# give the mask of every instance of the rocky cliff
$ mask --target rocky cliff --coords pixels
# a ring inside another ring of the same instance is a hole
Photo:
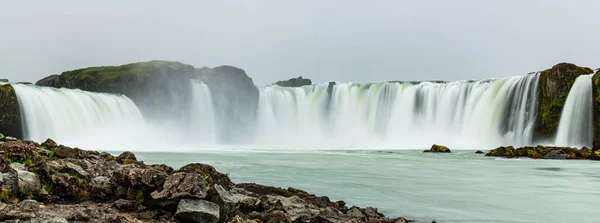
[[[17,97],[14,89],[9,83],[4,85],[0,85],[0,133],[12,136],[21,138],[23,133],[22,132],[22,127],[21,120],[20,109]]]
[[[534,133],[534,140],[545,139],[550,139],[555,136],[560,120],[561,113],[569,92],[575,81],[578,76],[593,73],[592,68],[583,67],[579,67],[573,64],[565,63],[560,63],[547,70],[541,72],[538,88],[538,115],[536,121]]]
[[[247,136],[252,132],[253,122],[255,116],[258,98],[258,92],[252,80],[243,70],[230,66],[223,66],[212,68],[198,68],[177,62],[161,61],[151,61],[115,66],[93,67],[64,72],[59,75],[53,75],[40,80],[36,84],[42,86],[48,86],[60,88],[76,88],[88,91],[123,94],[132,99],[138,106],[146,117],[152,120],[169,120],[167,116],[176,118],[179,123],[186,123],[189,116],[187,108],[190,104],[190,80],[199,79],[205,82],[211,90],[217,117],[226,125],[218,126],[223,134],[219,134],[232,140]]]

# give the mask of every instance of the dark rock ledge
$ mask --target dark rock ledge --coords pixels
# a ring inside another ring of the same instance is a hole
[[[589,148],[584,147],[581,149],[566,147],[540,146],[533,147],[531,146],[527,147],[515,148],[511,146],[505,147],[500,147],[490,151],[485,156],[489,156],[511,158],[528,157],[534,159],[569,159],[592,160],[600,160],[600,150],[594,149],[590,150]]]
[[[219,172],[210,165],[195,163],[187,165],[177,170],[163,164],[155,165],[147,165],[137,159],[133,153],[126,152],[116,157],[104,152],[90,151],[59,145],[50,139],[41,144],[30,141],[21,141],[8,137],[1,137],[0,144],[0,222],[185,222],[234,222],[238,223],[283,222],[411,222],[403,218],[389,218],[380,213],[374,208],[347,207],[344,201],[331,202],[327,197],[320,197],[298,189],[291,188],[285,189],[249,183],[234,184],[227,175]]]

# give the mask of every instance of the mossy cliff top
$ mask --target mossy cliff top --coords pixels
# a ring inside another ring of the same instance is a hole
[[[22,137],[21,118],[19,105],[16,94],[15,90],[9,83],[4,85],[0,85],[0,133],[9,136],[18,137]]]
[[[569,92],[574,83],[576,78],[581,75],[592,74],[593,72],[592,68],[582,67],[568,63],[560,63],[547,70],[541,72],[538,88],[538,116],[536,121],[535,136],[536,139],[548,139],[553,138],[556,133],[560,119],[561,113]]]

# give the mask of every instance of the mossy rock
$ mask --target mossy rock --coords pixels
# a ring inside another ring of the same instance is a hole
[[[593,101],[594,129],[594,135],[593,148],[596,150],[600,149],[600,68],[593,76],[592,80],[593,86],[593,91],[592,91],[594,102]]]
[[[538,87],[538,115],[536,120],[534,140],[551,139],[555,136],[560,120],[560,116],[567,98],[569,92],[574,83],[576,78],[581,75],[592,74],[593,72],[592,68],[582,67],[578,67],[577,65],[566,63],[560,63],[547,70],[541,72]]]
[[[0,85],[0,130],[4,135],[19,138],[23,138],[20,109],[16,93],[14,88],[9,83],[4,85]]]
[[[451,151],[448,147],[441,145],[433,144],[430,150],[426,150],[422,152],[440,153],[450,153]]]

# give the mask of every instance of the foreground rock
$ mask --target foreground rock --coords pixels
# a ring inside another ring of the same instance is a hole
[[[511,146],[506,147],[500,147],[496,149],[492,150],[485,155],[490,156],[510,158],[528,157],[534,159],[572,159],[595,160],[600,160],[600,150],[591,150],[585,147],[581,149],[572,148],[566,147],[548,147],[544,146],[515,148]]]
[[[427,150],[422,151],[424,152],[439,153],[449,153],[451,152],[449,148],[445,146],[441,145],[433,144],[435,145],[432,145],[431,149]]]
[[[165,165],[147,165],[137,159],[133,153],[126,152],[116,157],[110,154],[67,147],[50,140],[41,144],[4,138],[0,143],[0,222],[182,222],[365,222],[408,222],[403,218],[388,218],[373,208],[347,207],[344,201],[331,202],[328,197],[320,197],[298,189],[291,188],[285,189],[254,184],[234,184],[227,175],[219,172],[213,167],[205,164],[189,164],[176,171]]]

